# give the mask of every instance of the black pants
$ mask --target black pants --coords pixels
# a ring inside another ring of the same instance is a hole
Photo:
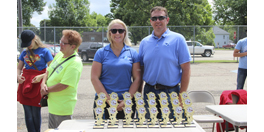
[[[105,104],[106,102],[106,107],[104,109],[103,119],[109,119],[109,114],[107,108],[109,108],[110,107],[106,101]],[[132,108],[133,112],[132,111],[131,118],[133,119],[136,112],[136,107],[135,100],[136,99],[132,98],[132,102],[133,102]],[[122,111],[118,111],[117,115],[116,116],[117,119],[125,119],[125,115],[123,109]],[[96,105],[95,100],[99,99],[98,98],[98,96],[95,96],[94,103],[93,109],[94,108],[96,108]],[[94,118],[95,120],[96,118],[96,116],[93,110]]]

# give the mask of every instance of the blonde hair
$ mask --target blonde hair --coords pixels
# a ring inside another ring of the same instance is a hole
[[[39,47],[43,48],[47,48],[46,47],[42,42],[39,36],[37,35],[36,34],[34,39],[33,39],[35,44]],[[34,61],[35,59],[35,55],[33,51],[31,49],[27,48],[26,50],[28,53],[28,50],[30,54],[33,58]]]
[[[45,48],[47,47],[42,43],[42,42],[39,36],[37,35],[35,35],[35,44],[39,46],[37,47]]]
[[[120,24],[124,26],[125,28],[125,32],[124,43],[129,46],[131,46],[131,40],[129,38],[129,34],[128,36],[129,32],[128,29],[125,23],[119,19],[115,19],[111,21],[108,26],[107,31],[107,36],[108,40],[112,45],[113,42],[110,35],[110,30],[112,25],[115,24]]]

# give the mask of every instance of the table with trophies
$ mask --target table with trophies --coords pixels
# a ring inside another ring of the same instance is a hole
[[[157,105],[156,98],[155,94],[151,92],[147,94],[148,97],[147,102],[149,107],[150,119],[146,119],[145,115],[147,111],[145,105],[142,94],[137,91],[134,95],[136,106],[137,118],[133,119],[131,117],[132,112],[133,114],[132,108],[133,102],[130,93],[126,92],[123,94],[125,106],[123,109],[125,115],[125,119],[116,119],[117,110],[118,102],[118,97],[117,93],[110,93],[110,98],[109,103],[110,107],[107,109],[109,113],[109,119],[107,120],[103,119],[104,109],[106,106],[106,95],[103,93],[98,94],[98,98],[99,99],[95,100],[96,106],[94,110],[96,116],[96,120],[68,120],[64,121],[59,125],[58,130],[80,130],[96,132],[99,131],[138,131],[136,130],[145,131],[149,131],[153,132],[162,129],[166,129],[166,131],[175,131],[175,129],[180,129],[181,132],[204,132],[204,130],[194,121],[192,117],[194,112],[191,101],[186,92],[181,93],[180,95],[175,92],[169,94],[171,103],[172,105],[174,118],[170,120],[169,116],[171,112],[168,106],[169,105],[168,96],[164,91],[159,94],[159,99],[160,107],[162,115],[162,119],[157,119],[158,110],[156,106]],[[179,95],[182,101],[181,103],[179,100]],[[184,111],[184,117],[182,116]]]

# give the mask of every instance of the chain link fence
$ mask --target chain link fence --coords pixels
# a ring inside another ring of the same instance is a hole
[[[199,48],[203,46],[212,46],[216,49],[221,49],[228,45],[232,44],[236,44],[239,40],[247,36],[247,25],[227,25],[223,26],[167,26],[170,30],[181,34],[187,39],[185,40],[193,42],[189,45],[189,49],[194,51],[190,51],[193,55],[192,57],[194,58],[194,55],[198,55],[200,54]],[[17,32],[18,39],[20,35],[19,33],[19,29],[26,30],[28,29],[34,31],[41,39],[45,44],[58,44],[62,36],[62,31],[66,29],[76,30],[80,33],[84,42],[97,42],[108,43],[107,36],[107,27],[22,27],[24,28],[18,27]],[[131,41],[134,46],[138,46],[143,38],[151,34],[153,30],[152,26],[132,26],[128,28]],[[20,47],[19,38],[18,40],[17,47],[19,52],[23,50]],[[201,56],[206,56],[205,54],[201,54]],[[213,54],[213,51],[210,52]]]

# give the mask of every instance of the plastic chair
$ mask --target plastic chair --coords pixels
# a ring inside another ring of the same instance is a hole
[[[214,97],[210,92],[206,91],[189,91],[188,94],[189,98],[191,99],[192,103],[212,103],[212,104],[216,105],[216,103]],[[217,116],[213,115],[193,115],[193,119],[198,123],[213,123],[212,132],[214,131],[215,122],[216,123],[217,123],[221,124],[223,121],[223,119]],[[223,130],[221,129],[221,132],[223,132]],[[222,128],[222,127],[220,125],[220,128]]]

